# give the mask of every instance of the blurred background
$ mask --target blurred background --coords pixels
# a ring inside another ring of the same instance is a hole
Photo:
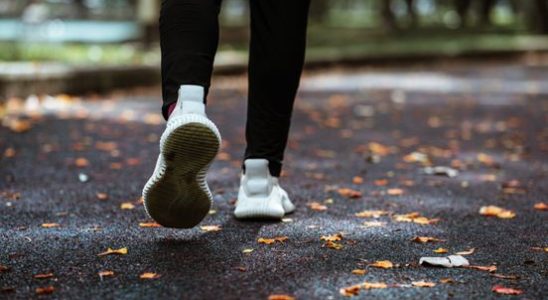
[[[44,92],[74,92],[107,89],[111,86],[141,84],[158,83],[157,71],[160,59],[158,36],[158,18],[161,0],[0,0],[0,97],[15,96]],[[544,0],[312,0],[310,19],[308,65],[323,65],[332,63],[390,61],[403,58],[422,58],[449,57],[482,53],[500,53],[534,51],[548,49],[548,1]],[[222,26],[220,50],[217,59],[217,70],[244,70],[248,37],[248,0],[224,0],[220,18]],[[54,84],[26,84],[34,78],[54,77],[77,68],[80,73],[83,66],[89,74],[89,68],[103,68],[112,78],[99,86],[76,84],[56,88]],[[120,67],[131,67],[142,71],[142,77],[122,76]]]

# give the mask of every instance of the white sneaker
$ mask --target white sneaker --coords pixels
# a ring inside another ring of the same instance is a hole
[[[164,227],[185,228],[190,228],[198,224],[207,214],[211,205],[212,195],[205,178],[207,170],[218,152],[221,141],[220,133],[212,121],[207,118],[205,111],[203,87],[194,85],[181,85],[179,92],[179,97],[175,108],[168,119],[167,126],[160,139],[160,152],[154,172],[144,187],[143,196],[145,209],[149,216]]]
[[[245,169],[245,174],[242,175],[235,212],[236,218],[273,218],[280,219],[286,214],[294,211],[295,207],[289,198],[285,190],[280,187],[278,182],[278,178],[271,176],[268,167],[268,161],[265,159],[248,159],[244,161]]]

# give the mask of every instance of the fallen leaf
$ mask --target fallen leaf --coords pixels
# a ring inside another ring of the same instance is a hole
[[[125,202],[121,204],[120,207],[123,210],[130,210],[135,208],[135,205],[130,202]]]
[[[41,226],[44,228],[51,228],[60,227],[60,224],[56,223],[43,223]]]
[[[466,266],[466,268],[478,270],[482,271],[486,271],[492,273],[496,271],[497,269],[497,267],[493,265],[491,266],[485,266],[473,265],[469,265],[471,266]]]
[[[516,289],[512,288],[505,287],[501,285],[495,285],[494,287],[493,285],[492,291],[499,294],[512,295],[519,295],[523,293],[523,290]]]
[[[205,232],[216,232],[221,230],[221,226],[217,225],[203,225],[205,226],[200,226],[200,229]]]
[[[352,180],[353,184],[357,184],[355,185],[362,184],[364,182],[363,178],[360,176],[354,176]]]
[[[433,287],[437,284],[433,282],[420,281],[416,281],[411,283],[413,284],[411,285],[418,287]]]
[[[444,248],[440,248],[442,247],[438,248],[432,251],[439,254],[449,253],[448,252],[448,250]]]
[[[455,283],[455,280],[451,278],[442,278],[441,280],[440,278],[440,283],[449,284]]]
[[[155,222],[141,222],[140,224],[139,222],[139,227],[146,228],[156,228],[161,227],[161,225]]]
[[[339,188],[337,191],[341,196],[351,198],[358,198],[362,197],[362,193],[359,191],[348,188]]]
[[[365,275],[367,272],[367,270],[363,269],[355,269],[350,273],[357,275]]]
[[[503,279],[511,280],[515,280],[519,279],[519,276],[513,275],[507,275],[499,274],[493,273],[495,274],[489,274],[492,276],[496,278]]]
[[[331,249],[340,250],[343,248],[343,245],[339,243],[332,241],[327,241],[325,244],[325,246]]]
[[[325,236],[321,236],[320,240],[327,241],[338,241],[342,240],[343,237],[341,233],[337,233],[337,234]]]
[[[98,256],[102,256],[114,254],[117,255],[126,255],[128,252],[128,248],[126,247],[122,247],[124,248],[116,249],[108,248],[105,252],[99,253]]]
[[[43,274],[38,274],[34,275],[34,278],[37,279],[45,279],[54,277],[54,274],[52,273],[45,273]]]
[[[398,214],[393,216],[394,221],[399,222],[411,222],[423,225],[427,225],[431,224],[436,223],[440,220],[438,219],[429,219],[420,215],[418,212],[410,212],[412,213],[404,214]]]
[[[377,186],[386,186],[388,184],[388,180],[386,179],[378,179],[374,181],[374,184]]]
[[[385,223],[387,222],[371,221],[367,221],[362,223],[364,227],[381,227],[387,224]]]
[[[99,192],[95,194],[97,195],[96,196],[98,200],[102,200],[103,201],[108,199],[108,195],[107,193]]]
[[[475,252],[475,248],[471,248],[471,249],[465,251],[461,251],[454,254],[458,255],[469,255],[474,253]]]
[[[243,250],[242,249],[242,253],[246,254],[250,253],[254,251],[255,250],[251,248],[247,248]]]
[[[276,242],[278,242],[282,243],[288,239],[288,237],[286,236],[280,236],[282,237],[266,238],[260,238],[257,240],[259,244],[260,243],[267,244],[267,245],[272,244]]]
[[[443,240],[433,237],[422,236],[418,236],[412,239],[412,241],[419,243],[437,242],[441,242],[445,240]]]
[[[26,120],[16,119],[12,119],[7,123],[7,127],[11,130],[16,133],[22,133],[27,131],[31,129],[32,125],[31,121]]]
[[[275,295],[270,295],[268,298],[268,300],[295,300],[295,297],[289,296],[291,295],[281,294],[273,294]]]
[[[378,268],[389,269],[394,267],[392,266],[394,266],[392,262],[388,260],[384,260],[382,261],[377,261],[369,265],[369,266]]]
[[[547,211],[548,209],[548,205],[546,203],[540,202],[541,203],[536,203],[534,206],[535,209],[541,211]]]
[[[0,273],[9,272],[11,269],[8,267],[4,265],[0,265]]]
[[[90,163],[89,162],[86,158],[77,158],[74,163],[76,167],[83,168],[89,166]]]
[[[100,278],[106,277],[110,277],[114,276],[114,272],[112,271],[108,271],[109,270],[105,271],[100,271],[98,274]]]
[[[365,210],[355,214],[356,217],[367,218],[378,218],[384,215],[390,214],[389,213],[388,211],[378,210]]]
[[[515,213],[509,210],[500,207],[489,205],[491,206],[482,206],[479,211],[480,214],[484,216],[493,216],[504,219],[513,218],[515,217]]]
[[[346,297],[354,296],[358,295],[360,290],[362,286],[360,285],[352,285],[354,286],[344,287],[346,288],[341,288],[340,291],[339,291],[342,296],[348,296]]]
[[[45,287],[39,287],[35,289],[35,293],[38,295],[42,295],[51,294],[55,291],[55,288],[52,286],[49,286]]]
[[[388,287],[388,285],[384,283],[378,282],[365,282],[363,283],[362,284],[362,288],[367,289],[383,289]]]
[[[15,149],[10,147],[11,148],[7,148],[4,152],[4,157],[9,158],[15,157],[16,153]]]
[[[398,188],[392,188],[387,190],[387,194],[393,196],[398,196],[403,194],[405,192],[402,189]]]
[[[148,272],[144,272],[146,273],[142,273],[139,277],[141,279],[156,279],[161,277],[162,276],[156,273]]]
[[[322,204],[318,202],[311,202],[306,205],[311,209],[317,211],[323,211],[327,210],[327,206]]]

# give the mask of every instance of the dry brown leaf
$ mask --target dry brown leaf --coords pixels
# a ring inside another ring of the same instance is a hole
[[[360,290],[362,286],[360,285],[352,285],[354,286],[344,287],[346,288],[341,288],[339,292],[343,296],[349,297],[358,295]]]
[[[146,273],[142,273],[139,277],[141,279],[156,279],[161,277],[162,276],[156,273],[150,272],[144,272]]]
[[[357,184],[355,185],[362,184],[364,182],[363,177],[359,176],[357,176],[353,177],[353,181],[352,179],[353,184]]]
[[[286,236],[279,236],[281,237],[267,238],[262,238],[262,237],[257,240],[259,244],[260,243],[267,244],[267,245],[272,244],[276,242],[278,242],[282,243],[288,239],[288,237]]]
[[[204,226],[200,226],[200,229],[205,232],[216,232],[221,230],[221,226],[217,225],[202,225]]]
[[[418,287],[433,287],[437,284],[433,282],[419,281],[415,281],[411,283],[413,284],[411,285]]]
[[[362,193],[359,191],[348,188],[339,188],[337,191],[341,196],[349,198],[358,198],[362,197]]]
[[[369,218],[378,218],[384,215],[390,214],[389,213],[388,211],[378,210],[365,210],[355,214],[356,217]]]
[[[515,280],[519,279],[519,276],[513,275],[509,275],[499,274],[493,273],[495,274],[491,274],[491,276],[495,277],[495,278],[511,280]]]
[[[4,265],[1,265],[0,263],[0,273],[6,272],[10,272],[8,271],[12,270],[8,267]]]
[[[383,289],[388,287],[389,286],[385,283],[377,282],[365,282],[363,283],[362,284],[362,288],[367,289]]]
[[[311,209],[317,211],[323,211],[327,210],[327,206],[322,204],[318,202],[311,202],[306,205]]]
[[[161,225],[155,222],[141,222],[140,224],[139,222],[139,227],[146,228],[156,228],[161,227]]]
[[[374,181],[374,184],[377,186],[386,186],[388,184],[388,180],[386,179],[378,179]]]
[[[392,262],[388,260],[384,260],[382,261],[377,261],[369,265],[369,266],[378,268],[389,269],[394,267],[392,266],[394,266]]]
[[[296,298],[292,296],[284,294],[273,294],[268,297],[268,300],[295,300]]]
[[[56,223],[44,223],[40,226],[44,228],[51,228],[60,227],[60,224]]]
[[[391,153],[392,152],[390,148],[390,147],[383,145],[379,143],[374,142],[370,142],[368,145],[369,150],[374,154],[382,156],[385,156]]]
[[[484,216],[493,216],[504,219],[513,218],[517,215],[513,212],[509,210],[499,207],[491,205],[489,206],[482,206],[479,211],[480,214]]]
[[[367,272],[367,270],[363,269],[355,269],[350,273],[357,275],[365,275]]]
[[[54,274],[50,272],[50,273],[37,274],[35,275],[34,276],[35,279],[45,279],[54,277]]]
[[[465,268],[473,269],[482,271],[486,271],[491,273],[496,271],[497,269],[497,267],[493,265],[491,266],[483,266],[475,265],[471,265],[469,266],[465,266]]]
[[[338,241],[342,240],[343,236],[342,233],[336,233],[338,234],[323,236],[321,236],[320,240],[327,241]]]
[[[512,295],[519,295],[523,293],[523,290],[505,287],[501,285],[495,285],[494,287],[493,285],[492,291],[499,294]]]
[[[32,123],[28,120],[16,119],[12,119],[7,123],[7,127],[11,130],[16,133],[22,133],[27,131],[31,129],[32,125]]]
[[[343,245],[339,243],[332,241],[327,241],[325,244],[325,246],[331,249],[337,250],[341,250],[343,247]]]
[[[98,254],[97,256],[115,255],[126,255],[128,252],[128,248],[126,247],[122,247],[124,248],[115,249],[109,248],[104,252]]]
[[[412,239],[412,241],[419,243],[437,242],[441,242],[445,240],[443,240],[433,237],[422,236],[418,236]]]
[[[135,208],[135,205],[133,203],[129,202],[125,202],[121,204],[120,207],[123,210],[130,210]]]
[[[398,214],[393,216],[394,221],[399,222],[411,222],[423,225],[428,225],[433,224],[439,222],[438,218],[433,219],[429,219],[420,215],[418,212],[410,212],[412,213],[404,214]]]
[[[444,248],[440,248],[442,247],[438,248],[432,251],[439,254],[449,253],[448,252],[448,250]]]
[[[15,149],[10,147],[11,148],[7,148],[4,152],[4,157],[9,158],[15,157],[16,153]]]
[[[474,253],[475,252],[475,248],[471,248],[471,249],[463,251],[461,251],[454,254],[458,255],[469,255]]]
[[[548,205],[546,203],[542,202],[538,203],[537,202],[534,206],[535,209],[541,211],[547,211],[548,209]]]
[[[45,287],[39,287],[35,289],[35,293],[38,295],[42,295],[51,294],[55,291],[55,288],[52,286],[49,286]]]
[[[440,283],[449,284],[455,283],[455,280],[451,278],[442,278],[441,280],[440,278]]]
[[[114,276],[114,272],[112,271],[106,270],[108,271],[100,271],[98,274],[101,278],[106,277],[110,277]]]

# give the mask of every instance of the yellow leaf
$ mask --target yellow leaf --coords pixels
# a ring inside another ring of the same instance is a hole
[[[341,233],[337,233],[337,234],[325,236],[321,236],[320,240],[327,241],[338,241],[342,240],[343,237]]]
[[[439,247],[441,248],[439,248],[432,251],[439,254],[447,253],[448,251],[447,249],[443,248]]]
[[[413,284],[411,285],[418,287],[433,287],[437,284],[433,282],[420,281],[416,281],[411,283]]]
[[[221,227],[218,225],[203,225],[205,226],[200,226],[200,229],[205,232],[216,232],[221,230]]]
[[[500,207],[489,205],[491,206],[485,206],[481,207],[479,213],[484,216],[495,216],[499,218],[506,219],[515,217],[515,213],[509,210]]]
[[[437,242],[439,242],[443,241],[443,240],[433,237],[418,236],[414,238],[413,237],[413,241],[419,243]]]
[[[369,265],[372,267],[387,269],[393,268],[393,263],[391,261],[387,260],[382,260],[384,261],[377,261],[374,263]]]
[[[311,202],[306,205],[311,209],[317,211],[323,211],[327,210],[327,206],[324,205],[318,202]]]
[[[390,212],[386,211],[380,210],[365,210],[355,214],[356,217],[369,218],[378,218],[381,216],[386,215]]]
[[[327,241],[325,245],[329,248],[331,249],[340,250],[343,248],[343,245],[339,243],[332,241]]]
[[[344,287],[346,288],[341,288],[339,292],[340,292],[341,295],[349,297],[358,295],[360,290],[362,286],[360,285],[352,285],[354,286]]]
[[[282,237],[266,238],[260,238],[257,240],[259,244],[260,243],[267,244],[267,245],[272,244],[276,242],[278,242],[282,243],[288,239],[288,237],[286,236],[280,236]]]
[[[120,208],[124,210],[130,210],[135,208],[135,205],[130,202],[125,202],[121,204]]]
[[[141,279],[156,279],[162,277],[159,274],[150,272],[144,272],[146,273],[142,273],[139,277]]]
[[[246,254],[250,253],[254,251],[255,250],[251,248],[247,248],[243,250],[242,253]]]
[[[128,251],[127,247],[122,247],[124,248],[116,249],[108,248],[105,252],[99,253],[98,256],[102,256],[114,254],[119,255],[125,255],[129,252]]]
[[[392,188],[387,190],[387,194],[393,196],[398,196],[403,194],[405,192],[402,189],[398,188]]]
[[[345,197],[352,198],[358,198],[362,196],[362,193],[359,191],[348,188],[339,188],[337,191],[340,195]]]
[[[367,270],[361,269],[355,269],[350,273],[357,275],[365,275],[367,272]]]
[[[41,226],[44,228],[51,228],[60,227],[60,224],[56,223],[43,223]]]
[[[439,222],[439,219],[429,219],[420,215],[418,212],[410,212],[412,213],[404,214],[398,214],[393,216],[394,221],[399,222],[411,222],[423,225],[427,225]]]

